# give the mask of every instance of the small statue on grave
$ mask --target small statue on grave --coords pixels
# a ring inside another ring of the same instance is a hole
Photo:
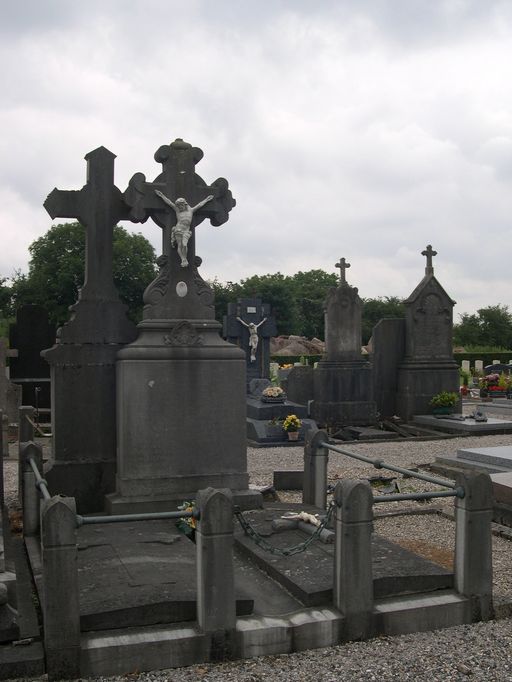
[[[192,233],[191,229],[191,225],[194,213],[215,197],[212,194],[192,208],[183,197],[176,199],[175,203],[158,190],[154,190],[156,195],[160,198],[175,211],[177,220],[176,225],[172,228],[171,235],[171,246],[177,248],[181,261],[181,267],[187,267],[189,264],[187,258],[187,247],[189,239]]]
[[[250,359],[251,363],[256,361],[256,353],[259,341],[257,329],[268,319],[266,317],[261,320],[257,325],[251,322],[247,323],[239,317],[235,318],[244,326],[249,330],[249,337]]]

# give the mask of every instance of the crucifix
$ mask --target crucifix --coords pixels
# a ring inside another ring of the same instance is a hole
[[[84,284],[80,291],[80,299],[112,298],[117,299],[118,295],[114,285],[112,271],[112,255],[113,229],[118,220],[128,217],[122,203],[121,191],[114,185],[114,163],[115,155],[102,146],[86,154],[87,168],[87,184],[80,190],[60,190],[55,188],[48,196],[43,205],[52,218],[75,218],[85,227],[86,239]]]
[[[425,274],[434,274],[433,262],[432,261],[433,257],[437,255],[437,251],[433,250],[432,245],[427,245],[426,249],[420,254],[426,256],[427,260],[427,264],[425,270]]]
[[[236,203],[228,187],[228,182],[223,178],[219,178],[209,187],[195,171],[195,165],[203,158],[203,152],[178,138],[171,144],[161,146],[154,155],[155,160],[162,164],[162,173],[152,182],[147,182],[144,174],[136,173],[131,179],[123,197],[130,210],[129,217],[132,222],[145,222],[149,216],[163,229],[162,255],[169,257],[174,247],[179,254],[181,268],[195,267],[195,241],[194,228],[208,217],[214,226],[219,226],[228,220],[228,213]]]
[[[340,269],[340,283],[342,283],[346,282],[346,271],[350,266],[350,264],[346,262],[346,258],[341,258],[339,262],[335,264],[335,267]]]

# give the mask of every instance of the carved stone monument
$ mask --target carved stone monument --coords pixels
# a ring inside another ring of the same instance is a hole
[[[433,396],[442,391],[459,392],[459,378],[458,365],[453,357],[452,342],[453,320],[453,307],[455,303],[448,295],[434,275],[432,260],[436,253],[429,244],[422,253],[427,259],[424,277],[405,302],[406,311],[405,324],[405,357],[398,370],[397,413],[407,421],[415,414],[431,413],[430,401]]]
[[[116,492],[107,499],[107,508],[113,512],[124,511],[174,509],[177,503],[194,497],[198,490],[209,486],[232,489],[239,504],[247,505],[254,495],[248,491],[245,432],[245,353],[219,336],[221,325],[214,320],[214,293],[197,271],[202,260],[195,254],[195,230],[206,217],[217,226],[227,221],[229,212],[235,203],[225,179],[220,178],[209,186],[196,174],[195,167],[203,155],[201,150],[178,139],[157,149],[155,160],[163,165],[162,173],[151,183],[141,172],[133,176],[124,195],[133,222],[145,222],[150,216],[163,230],[163,254],[159,259],[160,273],[144,293],[144,312],[137,339],[118,353],[117,369],[117,438],[118,448]],[[178,229],[180,198],[192,212]]]
[[[320,424],[343,426],[350,425],[370,425],[376,421],[376,407],[373,397],[372,367],[361,355],[361,326],[362,304],[357,288],[350,286],[346,280],[346,269],[351,266],[343,258],[336,265],[340,270],[340,282],[338,287],[329,289],[325,304],[325,322],[326,352],[313,374],[314,399],[311,405],[311,416]]]
[[[53,493],[76,497],[79,512],[97,511],[102,508],[104,495],[114,489],[116,452],[115,423],[116,404],[115,367],[117,351],[136,337],[136,328],[125,315],[126,308],[120,300],[112,278],[112,251],[113,229],[117,221],[128,216],[120,191],[114,184],[114,154],[102,146],[87,154],[87,184],[79,191],[52,190],[44,205],[51,217],[76,218],[85,227],[86,235],[85,279],[77,303],[73,306],[71,319],[58,331],[56,345],[42,353],[51,366],[53,450],[51,463],[46,478]]]
[[[237,345],[246,352],[246,365],[247,385],[253,379],[263,378],[270,379],[270,338],[277,334],[275,318],[271,314],[270,304],[262,303],[260,299],[241,298],[235,303],[228,303],[228,313],[224,318],[224,324],[223,335],[229,342]]]

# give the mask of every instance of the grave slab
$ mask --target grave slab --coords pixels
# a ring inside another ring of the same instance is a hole
[[[512,446],[500,446],[496,447],[476,448],[465,448],[457,451],[457,458],[487,464],[492,466],[504,467],[512,470]]]
[[[497,446],[499,447],[477,448],[471,448],[459,449],[456,456],[450,456],[448,455],[436,458],[435,462],[431,466],[431,470],[446,476],[453,477],[457,470],[466,470],[481,471],[490,474],[503,473],[508,471],[512,471],[512,446]]]
[[[437,418],[433,415],[424,414],[422,415],[414,415],[412,420],[414,424],[426,426],[443,432],[472,435],[499,434],[503,434],[512,433],[512,421],[508,421],[489,417],[487,422],[477,422],[473,419],[469,418],[462,420],[447,418]]]
[[[155,521],[84,525],[78,531],[78,559],[81,625],[82,632],[196,621],[196,546],[177,530],[173,521]],[[284,590],[257,567],[235,551],[234,558],[237,599],[237,616],[256,614],[276,615],[291,612],[301,607],[300,602]],[[38,543],[31,543],[27,546],[41,599],[40,563]]]
[[[493,492],[496,503],[506,505],[512,508],[512,471],[492,474],[490,475],[493,486]]]
[[[320,606],[332,603],[332,596],[334,545],[314,541],[305,552],[286,557],[270,554],[259,547],[241,531],[236,531],[236,544],[252,561],[266,572],[306,606]],[[453,575],[441,567],[385,539],[375,535],[372,542],[373,562],[374,592],[376,598],[442,589],[450,589],[453,585]],[[296,510],[319,511],[304,505],[284,505],[276,503],[263,510],[247,512],[245,515],[253,527],[273,545],[282,548],[298,545],[309,536],[299,530],[272,532],[271,523],[274,518],[279,518],[287,511]]]

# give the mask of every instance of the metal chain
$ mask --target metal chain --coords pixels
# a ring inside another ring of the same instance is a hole
[[[331,503],[323,520],[316,528],[314,533],[303,542],[294,546],[283,548],[276,547],[270,543],[253,528],[249,521],[244,518],[241,510],[235,510],[234,513],[239,523],[245,534],[251,538],[255,543],[265,551],[275,555],[288,557],[305,551],[314,540],[318,538],[322,530],[326,528],[329,523],[334,511],[334,504]]]

